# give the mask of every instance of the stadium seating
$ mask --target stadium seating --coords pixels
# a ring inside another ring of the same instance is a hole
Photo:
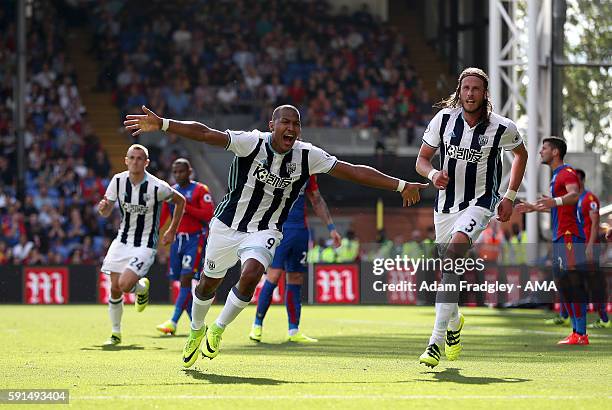
[[[48,2],[37,3],[27,34],[28,47],[25,145],[27,154],[25,198],[23,202],[16,200],[16,144],[12,112],[13,100],[13,76],[16,64],[16,35],[14,2],[7,2],[0,12],[0,53],[3,63],[0,70],[0,264],[56,264],[71,263],[98,264],[118,222],[115,218],[107,225],[103,224],[94,208],[95,204],[103,194],[110,169],[107,156],[88,123],[86,109],[82,103],[76,83],[77,74],[65,53],[65,24],[57,10]]]
[[[182,7],[173,7],[163,2],[155,2],[156,6],[144,11],[135,3],[114,3],[94,8],[93,25],[97,30],[94,46],[102,68],[98,88],[112,90],[121,113],[138,111],[143,102],[165,115],[182,118],[215,114],[239,113],[250,114],[255,122],[265,125],[274,106],[283,103],[291,103],[299,107],[303,115],[303,125],[321,127],[376,127],[384,137],[400,135],[411,144],[414,138],[414,127],[425,124],[431,116],[431,103],[407,55],[407,39],[366,11],[361,10],[351,15],[345,8],[332,16],[327,2],[272,1],[250,5],[243,1],[227,3],[182,3]],[[272,21],[284,22],[273,26]]]

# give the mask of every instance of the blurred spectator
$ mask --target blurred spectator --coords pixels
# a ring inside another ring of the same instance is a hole
[[[102,254],[103,234],[97,216],[90,210],[104,192],[111,164],[86,120],[86,110],[82,103],[76,79],[76,72],[64,52],[66,27],[53,2],[38,2],[29,21],[27,36],[28,45],[27,84],[25,91],[26,107],[26,122],[25,143],[27,151],[26,166],[26,193],[23,204],[15,199],[15,128],[10,114],[13,92],[12,74],[15,70],[16,54],[14,42],[4,41],[15,35],[15,24],[0,18],[0,53],[3,63],[0,67],[0,249],[0,263],[38,264],[45,263],[64,263],[73,248],[87,246],[95,261]],[[113,80],[128,86],[136,92],[140,77],[127,59],[124,65],[116,67],[126,74]],[[102,7],[103,23],[99,30],[108,30],[118,36],[122,27],[112,16],[113,11]],[[116,43],[105,43],[109,63],[117,63],[113,59],[117,54]],[[2,3],[5,15],[15,15],[15,2]],[[139,65],[148,58],[148,52],[146,57],[140,56]],[[137,104],[143,100],[132,100]]]
[[[25,233],[20,235],[19,242],[14,246],[12,250],[14,262],[17,264],[21,264],[27,259],[30,253],[34,247],[34,243],[28,239],[27,235]]]
[[[349,230],[344,238],[342,238],[341,245],[336,251],[337,255],[337,263],[343,263],[354,262],[359,260],[359,241],[356,239],[354,231]]]
[[[0,265],[8,264],[12,259],[12,249],[7,246],[6,242],[0,240]]]
[[[189,96],[185,92],[179,80],[175,80],[172,89],[166,91],[165,96],[166,101],[168,105],[169,111],[170,114],[175,117],[181,118],[185,115],[190,102]]]

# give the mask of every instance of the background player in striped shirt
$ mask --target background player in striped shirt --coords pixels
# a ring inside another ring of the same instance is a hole
[[[309,233],[305,210],[306,206],[305,197],[309,199],[315,212],[327,226],[335,247],[338,248],[341,244],[342,238],[336,229],[326,203],[319,190],[316,176],[311,176],[309,180],[291,209],[287,219],[282,228],[283,238],[275,253],[272,263],[266,274],[266,279],[259,295],[254,323],[248,338],[254,341],[261,342],[263,329],[263,322],[272,300],[274,290],[281,276],[287,271],[285,301],[288,318],[288,341],[300,343],[311,343],[319,341],[307,336],[299,331],[302,304],[301,299],[301,290],[305,274],[308,273],[307,255],[308,251]]]
[[[579,198],[580,182],[575,170],[563,161],[568,148],[563,139],[556,137],[547,137],[543,141],[540,153],[542,163],[548,165],[552,171],[552,176],[550,185],[551,197],[544,196],[534,204],[524,202],[517,206],[518,211],[525,212],[551,212],[553,239],[553,275],[560,294],[562,304],[569,314],[573,330],[569,336],[557,343],[560,344],[571,344],[588,345],[589,341],[586,332],[586,301],[587,297],[584,274],[585,262],[585,237],[576,206]]]
[[[585,233],[586,242],[585,253],[587,265],[587,274],[589,289],[591,296],[591,300],[599,315],[599,319],[587,326],[589,328],[611,328],[612,324],[609,320],[607,312],[607,286],[606,279],[600,267],[601,247],[599,235],[599,226],[600,218],[599,213],[600,205],[599,198],[592,192],[585,188],[586,173],[580,169],[575,169],[580,182],[580,195],[577,203],[578,217]]]
[[[436,242],[441,257],[455,259],[463,257],[487,225],[497,209],[498,219],[503,222],[508,221],[512,213],[514,199],[524,174],[528,155],[516,125],[509,119],[493,113],[488,91],[488,76],[479,68],[467,68],[460,75],[455,93],[437,105],[441,108],[427,127],[416,163],[417,172],[431,180],[438,191],[434,212],[434,223],[436,234]],[[458,310],[459,291],[451,292],[438,292],[436,296],[436,317],[433,331],[426,349],[419,359],[420,363],[433,367],[439,364],[442,343],[445,343],[445,354],[449,360],[457,360],[462,349],[460,335],[464,322],[464,317]],[[498,192],[502,172],[501,149],[511,150],[514,156],[508,190],[502,199]],[[443,272],[443,283],[458,286],[459,278],[454,272]],[[438,149],[440,153],[440,170],[434,168],[431,161]]]
[[[190,179],[193,170],[189,161],[183,157],[174,161],[172,165],[172,172],[176,183],[173,187],[185,197],[186,201],[185,211],[178,228],[176,238],[171,246],[169,262],[169,276],[172,281],[180,281],[179,293],[175,303],[174,312],[172,318],[157,326],[157,330],[166,334],[175,334],[177,323],[184,309],[191,319],[192,292],[192,279],[199,279],[199,273],[202,264],[204,248],[208,231],[208,224],[213,216],[214,208],[214,202],[207,186],[201,183]],[[174,205],[165,203],[162,210],[161,227],[173,211]]]
[[[282,237],[281,230],[291,207],[312,174],[327,173],[335,177],[377,188],[401,192],[404,207],[420,201],[419,191],[429,184],[409,183],[386,175],[370,167],[339,161],[321,149],[300,140],[301,124],[299,111],[294,106],[284,105],[276,108],[269,123],[270,132],[218,131],[198,122],[173,120],[162,118],[143,106],[144,115],[128,115],[124,124],[134,136],[147,131],[169,131],[184,137],[225,148],[235,154],[230,170],[228,182],[230,191],[216,209],[207,244],[204,273],[194,292],[191,332],[183,351],[183,365],[190,368],[197,359],[197,350],[202,343],[202,354],[211,359],[218,355],[222,335],[225,329],[249,303],[261,277],[273,259],[276,248]],[[230,292],[224,307],[215,322],[206,327],[204,321],[219,285],[227,272],[239,259],[242,263],[241,279]]]
[[[185,198],[165,182],[146,172],[149,162],[148,149],[140,144],[133,144],[128,150],[124,161],[128,170],[113,176],[103,198],[98,205],[98,211],[103,217],[108,217],[113,209],[114,203],[118,202],[122,218],[117,236],[111,244],[103,263],[101,271],[111,276],[111,296],[109,300],[109,314],[112,326],[111,336],[104,345],[115,345],[121,343],[121,321],[123,310],[123,292],[136,293],[136,311],[141,312],[148,305],[149,280],[145,277],[155,258],[159,233],[159,221],[162,202],[170,202],[176,205],[170,225],[162,237],[162,244],[167,245],[173,241],[184,210]]]

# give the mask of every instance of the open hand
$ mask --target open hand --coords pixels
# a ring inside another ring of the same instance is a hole
[[[521,213],[530,213],[536,211],[536,209],[535,205],[528,202],[519,202],[515,207],[516,210]]]
[[[124,124],[125,128],[130,132],[131,132],[132,136],[137,136],[143,132],[156,131],[160,130],[162,125],[162,118],[149,109],[143,105],[142,109],[145,115],[127,115]]]
[[[401,193],[403,200],[403,206],[406,207],[416,204],[420,201],[420,190],[428,187],[429,183],[406,182],[404,189]]]
[[[535,209],[540,212],[545,211],[552,208],[556,205],[554,199],[545,195],[544,195],[539,199],[538,199],[535,205]]]

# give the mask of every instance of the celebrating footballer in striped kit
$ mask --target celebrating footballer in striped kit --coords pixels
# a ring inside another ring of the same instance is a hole
[[[309,143],[301,141],[301,123],[298,109],[290,105],[281,105],[275,109],[269,122],[269,132],[253,131],[217,131],[197,122],[172,120],[160,117],[143,105],[144,115],[128,115],[124,124],[134,136],[147,131],[168,131],[190,139],[225,148],[235,154],[229,173],[229,192],[216,208],[205,252],[204,273],[194,291],[191,331],[183,351],[183,365],[188,368],[195,363],[200,345],[203,356],[212,359],[218,355],[222,336],[226,328],[249,303],[261,277],[272,261],[277,247],[283,237],[282,228],[292,206],[312,174],[327,173],[334,177],[377,188],[400,192],[405,207],[420,201],[419,191],[429,184],[411,183],[386,175],[371,167],[344,162]],[[241,278],[228,295],[226,303],[217,319],[207,327],[204,322],[218,287],[229,269],[240,260],[242,264]]]
[[[448,258],[462,258],[497,212],[497,219],[503,222],[508,221],[512,213],[513,203],[525,171],[528,155],[515,123],[509,119],[493,113],[488,91],[488,76],[479,68],[467,68],[460,75],[455,93],[437,105],[441,109],[430,122],[425,132],[416,164],[417,172],[431,180],[438,191],[434,207],[434,221],[437,243],[441,256]],[[433,331],[426,350],[420,357],[420,363],[433,368],[439,364],[442,344],[448,360],[457,360],[462,349],[460,334],[464,324],[464,317],[458,310],[458,292],[439,292],[436,296],[436,317]],[[502,149],[513,152],[514,156],[508,190],[502,198],[498,191],[502,174]],[[452,272],[443,272],[443,283],[458,283],[459,276]],[[434,168],[431,161],[438,150],[440,155],[439,169]]]

